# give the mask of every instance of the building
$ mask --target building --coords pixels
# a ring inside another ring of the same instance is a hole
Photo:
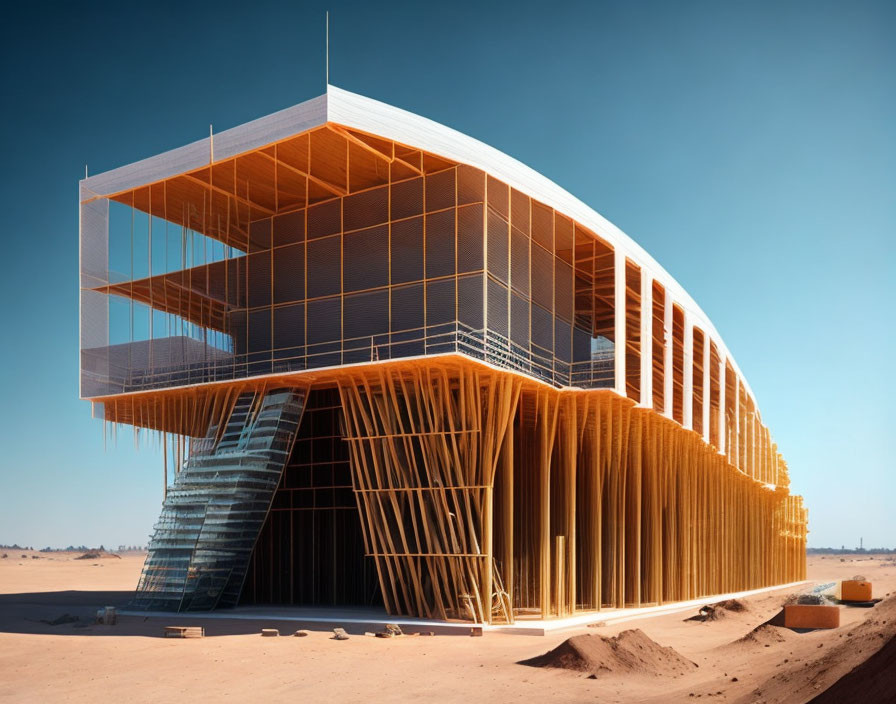
[[[134,602],[146,609],[197,610],[247,603],[383,604],[390,613],[504,623],[526,615],[561,616],[584,610],[668,602],[795,581],[805,577],[806,509],[790,491],[786,466],[758,412],[753,393],[715,328],[685,290],[641,247],[578,199],[507,155],[430,120],[330,86],[323,96],[167,153],[85,179],[80,184],[81,395],[107,423],[157,431],[166,442],[166,496]]]

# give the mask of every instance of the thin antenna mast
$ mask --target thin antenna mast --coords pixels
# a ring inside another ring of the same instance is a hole
[[[327,10],[326,15],[326,47],[325,52],[326,58],[325,81],[325,86],[329,86],[329,13]]]

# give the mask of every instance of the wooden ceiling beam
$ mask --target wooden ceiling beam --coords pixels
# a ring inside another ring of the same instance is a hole
[[[258,153],[280,166],[292,172],[308,179],[326,190],[336,196],[342,197],[348,194],[346,189],[314,176],[296,167],[276,158],[277,157],[263,152]]]
[[[269,215],[274,215],[276,212],[268,208],[213,184],[204,181],[186,172],[182,177],[196,183],[209,188],[227,197],[232,198],[237,201],[248,207],[262,211]]]
[[[387,156],[380,151],[376,149],[357,137],[341,126],[328,124],[327,128],[345,138],[360,148],[361,148],[388,164],[390,164],[394,159]]]

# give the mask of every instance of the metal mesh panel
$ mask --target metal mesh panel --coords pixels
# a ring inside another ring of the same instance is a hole
[[[483,274],[458,277],[457,284],[458,312],[458,321],[474,330],[479,330],[484,327],[483,314],[484,297]]]
[[[84,288],[99,286],[108,282],[108,235],[109,201],[103,198],[80,204],[80,285]]]
[[[450,323],[456,319],[455,306],[455,281],[453,278],[427,282],[426,287],[426,322],[428,326]]]
[[[387,285],[389,281],[389,225],[380,225],[344,235],[344,245],[343,286],[345,292],[363,290]]]
[[[248,352],[255,354],[272,350],[272,317],[270,308],[263,308],[256,310],[250,310],[248,314]]]
[[[383,290],[354,294],[345,296],[343,304],[344,308],[343,335],[346,340],[387,333],[389,329],[389,291]]]
[[[336,199],[314,205],[308,209],[307,220],[307,236],[309,240],[328,236],[341,231],[341,200]]]
[[[529,237],[531,233],[530,226],[530,201],[529,197],[515,189],[511,189],[511,203],[510,222],[512,226],[521,232],[524,236]]]
[[[572,361],[572,326],[567,322],[555,317],[555,326],[554,343],[555,355],[557,359],[566,362]]]
[[[391,331],[418,330],[424,326],[424,288],[422,282],[405,286],[394,287],[391,291]]]
[[[341,339],[341,297],[335,297],[317,300],[307,302],[307,340],[309,344],[313,344],[333,341]]]
[[[270,250],[248,255],[248,273],[247,286],[249,307],[269,306],[271,303],[272,291],[271,268],[271,253]]]
[[[515,293],[511,293],[510,306],[510,336],[511,340],[525,349],[529,348],[529,331],[530,333],[529,309],[530,305],[528,300]]]
[[[341,250],[342,238],[337,236],[307,242],[307,294],[310,299],[334,294],[341,292]]]
[[[509,218],[509,187],[505,184],[489,175],[487,178],[487,202],[489,207],[497,212],[500,216],[506,220]]]
[[[422,214],[423,208],[424,181],[422,177],[393,183],[391,187],[391,219],[394,221]]]
[[[343,204],[343,227],[346,232],[379,225],[388,221],[389,217],[389,186],[385,185],[345,197]]]
[[[445,171],[427,175],[425,181],[425,204],[427,212],[431,212],[455,207],[456,201],[456,169],[450,169]]]
[[[457,168],[457,197],[459,205],[475,203],[483,203],[485,199],[485,174],[480,170],[473,167],[461,164]]]
[[[530,248],[530,238],[517,228],[511,227],[511,275],[510,279],[511,287],[523,296],[528,297],[530,290],[530,272],[529,268]]]
[[[572,290],[573,276],[572,267],[560,259],[555,259],[555,297],[554,304],[555,314],[560,318],[568,322],[572,322],[573,316],[573,297]]]
[[[533,302],[550,311],[553,311],[554,297],[554,257],[550,252],[533,242],[531,249],[531,293]]]
[[[392,253],[391,268],[392,284],[404,283],[423,279],[423,217],[415,217],[410,219],[392,223],[391,230],[391,248]]]
[[[249,252],[255,252],[269,250],[272,245],[272,218],[265,218],[265,219],[257,221],[251,223],[249,229]]]
[[[305,238],[305,210],[300,210],[273,217],[273,245],[278,246],[290,244],[303,241]]]
[[[483,270],[484,243],[483,230],[483,204],[474,204],[464,207],[460,207],[457,212],[457,268],[459,273]]]
[[[554,332],[553,315],[539,305],[531,304],[531,340],[533,344],[538,346],[548,354],[553,353],[553,336]]]
[[[81,373],[80,377],[81,397],[105,395],[113,391],[112,386],[108,383],[114,372],[110,367],[108,326],[109,312],[109,297],[99,292],[88,290],[80,290],[80,324],[81,338],[80,365]],[[126,370],[116,370],[115,376],[121,376]]]
[[[448,210],[440,212],[426,215],[425,222],[426,262],[425,266],[427,278],[432,278],[455,274],[455,210]]]
[[[505,337],[508,337],[508,296],[507,289],[497,281],[489,278],[487,284],[487,299],[488,307],[487,326],[489,331],[493,331]]]
[[[554,215],[552,209],[536,201],[532,201],[531,212],[531,227],[533,240],[549,252],[554,252],[554,237],[553,233],[554,221]]]
[[[286,358],[298,356],[303,353],[302,347],[305,343],[305,306],[302,302],[290,305],[279,307],[273,309],[273,344],[275,352],[275,357]]]
[[[574,241],[574,229],[573,222],[567,218],[555,212],[554,225],[554,251],[557,257],[571,264],[574,259],[573,253]]]
[[[274,270],[273,285],[273,298],[275,304],[303,300],[305,296],[305,244],[294,244],[275,249],[273,255],[273,266]]]
[[[573,326],[573,362],[586,362],[591,360],[591,336],[589,332],[577,326]]]
[[[508,279],[508,244],[509,230],[507,221],[497,212],[490,207],[487,212],[487,261],[489,274],[506,283]]]

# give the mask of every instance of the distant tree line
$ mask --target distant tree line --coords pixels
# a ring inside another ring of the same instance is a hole
[[[823,547],[819,548],[807,548],[807,554],[832,554],[836,555],[845,554],[891,554],[896,553],[896,548],[845,548],[845,545],[840,548]]]
[[[64,548],[53,548],[48,546],[39,550],[39,552],[47,553],[58,552],[106,552],[105,546],[101,545],[98,548],[94,547],[88,547],[84,545],[76,546],[70,545]],[[21,546],[17,544],[10,545],[0,544],[0,549],[17,550],[35,550],[30,546]],[[143,546],[137,546],[119,545],[116,552],[135,551],[141,551],[146,548]]]

